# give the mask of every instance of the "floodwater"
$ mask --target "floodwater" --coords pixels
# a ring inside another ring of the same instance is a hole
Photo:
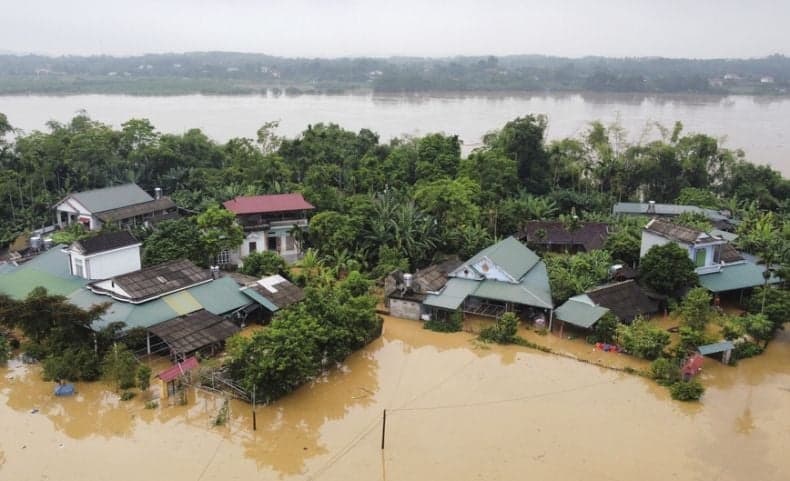
[[[465,153],[479,145],[483,134],[498,128],[518,116],[533,113],[547,114],[550,122],[548,136],[552,139],[578,136],[587,129],[590,121],[599,120],[609,123],[617,120],[628,130],[631,141],[656,139],[659,134],[653,123],[658,122],[669,128],[678,120],[683,122],[687,131],[709,134],[722,139],[726,148],[742,148],[751,162],[770,165],[790,176],[790,97],[610,94],[592,93],[516,93],[509,94],[356,95],[252,96],[201,96],[143,97],[118,95],[30,96],[0,96],[0,111],[6,114],[12,125],[25,131],[43,130],[48,120],[67,121],[83,109],[93,118],[117,127],[130,118],[148,118],[162,132],[180,133],[192,128],[202,128],[210,137],[223,142],[234,137],[254,137],[258,128],[266,121],[281,120],[279,134],[291,137],[296,136],[310,124],[331,121],[353,131],[368,127],[381,135],[382,140],[404,135],[422,135],[433,132],[456,134],[463,140]]]
[[[0,480],[137,480],[141,479],[198,480],[412,480],[435,479],[473,480],[522,479],[559,480],[786,480],[790,469],[787,447],[790,443],[790,335],[784,331],[763,356],[727,368],[707,359],[702,379],[708,389],[701,404],[685,404],[669,400],[666,390],[649,380],[525,348],[479,345],[469,333],[443,334],[424,331],[418,322],[386,318],[384,336],[350,358],[344,367],[272,405],[257,408],[257,431],[252,431],[251,406],[232,401],[229,422],[223,426],[211,425],[222,402],[213,395],[192,391],[188,405],[145,410],[141,399],[121,403],[100,384],[78,384],[79,396],[64,399],[51,397],[52,384],[40,381],[37,368],[12,363],[0,376]],[[381,450],[382,410],[387,409],[385,450]]]

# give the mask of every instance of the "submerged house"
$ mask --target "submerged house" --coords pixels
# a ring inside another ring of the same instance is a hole
[[[237,221],[244,231],[245,239],[237,251],[224,253],[224,259],[220,259],[220,264],[238,263],[243,262],[243,258],[254,252],[274,251],[289,262],[297,260],[301,252],[300,240],[294,233],[295,229],[306,230],[308,226],[307,214],[316,208],[306,201],[300,193],[289,193],[272,195],[240,196],[223,203],[224,207],[236,215]]]
[[[384,287],[385,302],[392,316],[405,319],[418,320],[429,315],[430,309],[422,304],[429,294],[438,294],[448,281],[449,274],[461,265],[461,260],[451,259],[418,270],[413,274],[396,271],[387,276]]]
[[[604,248],[608,236],[610,227],[606,223],[594,222],[580,222],[578,229],[570,230],[563,222],[555,221],[527,221],[518,238],[529,246],[543,251],[566,252],[574,253],[579,252],[587,252]]]
[[[79,223],[89,230],[98,230],[107,225],[112,225],[121,228],[140,225],[145,225],[167,219],[178,217],[178,212],[175,203],[168,197],[162,195],[161,189],[156,188],[156,199],[133,183],[70,194],[61,200],[55,207],[58,226],[62,228],[75,223]]]
[[[737,291],[762,285],[766,282],[763,273],[767,269],[740,253],[724,238],[684,226],[677,225],[660,219],[652,219],[643,230],[641,242],[640,256],[644,256],[653,246],[662,245],[673,242],[687,251],[690,259],[694,262],[701,286],[714,293]],[[780,279],[771,274],[768,280],[769,284],[779,283]]]
[[[648,316],[659,312],[659,302],[650,296],[633,280],[626,281],[610,283],[590,289],[584,293],[570,298],[555,310],[555,318],[562,322],[561,331],[565,323],[585,329],[592,329],[596,322],[610,311],[621,322],[629,324],[638,316]]]
[[[436,293],[431,293],[425,296],[423,306],[435,317],[444,317],[455,311],[489,317],[498,317],[507,312],[517,312],[528,317],[541,313],[548,314],[550,320],[553,306],[546,266],[536,254],[513,237],[509,237],[483,250],[448,274],[448,282]]]

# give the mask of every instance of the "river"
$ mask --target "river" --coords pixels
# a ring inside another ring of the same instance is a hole
[[[138,398],[122,403],[100,383],[79,383],[75,398],[53,398],[52,384],[40,381],[38,368],[14,363],[0,370],[0,479],[20,481],[50,479],[69,481],[163,479],[187,481],[271,479],[292,480],[508,480],[517,479],[606,481],[659,480],[779,481],[788,479],[790,430],[790,332],[782,332],[762,356],[728,367],[706,358],[702,378],[707,390],[702,402],[686,404],[670,400],[665,389],[646,379],[515,346],[479,346],[468,333],[442,334],[424,330],[418,322],[386,318],[383,336],[350,357],[342,368],[267,407],[257,407],[257,432],[251,429],[251,406],[232,401],[228,424],[212,426],[220,404],[214,396],[192,391],[188,406],[165,406],[149,411]],[[388,409],[385,450],[381,450],[382,410]]]
[[[550,139],[577,136],[584,132],[590,121],[599,120],[609,123],[617,120],[629,133],[630,141],[653,139],[659,135],[658,130],[651,126],[655,121],[670,128],[676,120],[682,121],[687,131],[710,134],[722,139],[725,147],[743,149],[751,162],[770,165],[790,177],[790,97],[711,96],[697,95],[656,95],[570,93],[566,94],[404,95],[204,96],[141,97],[117,95],[35,96],[0,96],[0,111],[7,115],[12,125],[25,131],[44,129],[48,120],[66,121],[83,109],[93,118],[117,127],[130,118],[148,118],[162,132],[179,133],[191,128],[200,128],[218,142],[235,137],[254,137],[257,129],[266,121],[280,120],[280,135],[292,137],[304,130],[310,123],[333,122],[352,130],[370,128],[381,135],[382,140],[404,135],[421,135],[432,132],[456,133],[464,142],[466,153],[479,144],[483,135],[517,116],[533,113],[547,114],[550,122],[548,133]]]

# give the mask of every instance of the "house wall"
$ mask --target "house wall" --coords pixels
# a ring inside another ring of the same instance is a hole
[[[249,247],[250,242],[256,242],[256,252],[263,252],[269,250],[269,243],[270,239],[277,238],[278,248],[275,252],[288,260],[296,258],[300,254],[300,249],[298,244],[290,232],[293,226],[289,226],[285,228],[273,229],[262,231],[246,232],[245,239],[235,255],[232,259],[236,263],[243,262],[243,259],[251,253]]]
[[[73,274],[78,275],[77,263],[84,262],[84,278],[92,280],[101,279],[107,279],[116,276],[136,271],[141,269],[140,249],[140,245],[134,245],[110,251],[102,252],[87,256],[71,251],[71,266]]]
[[[390,315],[398,318],[414,320],[420,320],[421,312],[422,314],[421,304],[417,302],[400,299],[390,298],[389,303]]]
[[[77,201],[74,199],[69,197],[56,206],[56,214],[58,225],[62,228],[76,222],[80,222],[80,219],[87,219],[89,230],[97,230],[101,228],[102,224],[98,219],[94,217],[90,211]],[[66,213],[68,217],[64,220],[60,212]]]
[[[641,238],[640,257],[644,257],[651,248],[655,246],[661,246],[673,242],[662,236],[643,230]],[[684,244],[677,244],[681,247],[688,250],[689,246]]]

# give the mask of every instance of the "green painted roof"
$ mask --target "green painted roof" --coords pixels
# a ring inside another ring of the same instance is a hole
[[[730,341],[721,341],[716,343],[707,345],[699,346],[698,351],[703,355],[709,355],[718,353],[723,352],[734,349],[734,344]]]
[[[596,305],[586,294],[582,294],[569,299],[555,310],[555,317],[560,320],[586,329],[591,327],[604,315],[610,310]]]
[[[486,248],[474,256],[461,267],[473,265],[484,257],[488,257],[490,260],[503,269],[515,280],[519,280],[541,260],[536,254],[513,237],[511,236]]]
[[[719,272],[700,275],[699,278],[700,285],[712,292],[721,292],[759,286],[764,284],[765,281],[762,275],[766,267],[747,262],[723,266]],[[768,283],[772,284],[780,282],[779,278],[772,276]]]
[[[208,311],[214,314],[220,315],[240,308],[250,304],[250,299],[241,293],[239,285],[230,277],[223,277],[214,281],[194,287],[188,290],[193,297]]]
[[[137,185],[133,183],[121,185],[71,194],[70,196],[76,200],[91,212],[95,213],[119,208],[150,201],[154,199]]]
[[[202,307],[200,303],[192,296],[188,290],[175,293],[162,298],[165,303],[172,309],[180,315],[184,315],[201,309]]]
[[[247,296],[270,311],[275,312],[279,310],[278,306],[277,306],[267,299],[262,295],[253,289],[247,288],[241,289],[241,293]]]
[[[450,310],[456,310],[463,303],[464,299],[474,292],[477,289],[479,282],[477,281],[457,278],[450,278],[439,295],[433,294],[428,295],[423,303],[427,306]]]
[[[56,246],[25,263],[12,269],[4,270],[0,275],[0,292],[4,293],[15,299],[23,299],[35,288],[40,286],[46,288],[49,293],[67,296],[78,290],[88,282],[70,274],[68,263],[68,256],[60,250],[60,246]]]

